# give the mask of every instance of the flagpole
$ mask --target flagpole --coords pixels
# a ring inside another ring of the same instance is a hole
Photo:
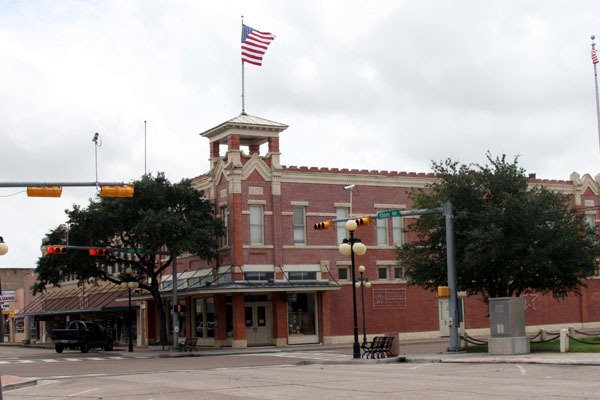
[[[597,122],[598,127],[599,147],[600,145],[600,101],[598,87],[597,62],[593,62],[594,71],[595,87],[596,104]],[[594,53],[595,49],[595,42],[594,44],[595,35],[591,35],[591,39],[592,41],[591,45],[592,49],[592,53]]]
[[[244,62],[242,58],[241,62],[242,70],[242,90],[241,94],[242,106],[242,110],[241,115],[246,115],[245,108],[245,92],[244,87],[245,89]],[[242,31],[243,29],[243,14],[241,17],[242,27]]]

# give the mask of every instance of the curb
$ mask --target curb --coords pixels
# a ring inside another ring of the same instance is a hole
[[[13,376],[7,375],[3,375],[2,378],[3,381],[8,380],[13,382],[2,384],[2,391],[8,391],[25,387],[33,386],[37,385],[37,378],[24,378]]]

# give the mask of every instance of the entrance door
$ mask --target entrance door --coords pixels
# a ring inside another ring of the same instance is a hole
[[[272,340],[271,303],[246,303],[245,308],[245,320],[247,345],[266,345],[271,344]]]

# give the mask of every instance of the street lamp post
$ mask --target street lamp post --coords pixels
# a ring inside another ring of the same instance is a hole
[[[367,342],[366,329],[366,320],[365,307],[364,288],[371,288],[371,282],[366,278],[364,276],[366,269],[364,265],[359,265],[358,269],[360,276],[359,281],[354,282],[357,289],[360,285],[361,293],[362,310],[363,330],[363,341],[362,345],[364,346]]]
[[[355,259],[355,254],[362,255],[366,253],[366,247],[359,239],[354,237],[354,232],[357,228],[357,224],[355,220],[349,220],[344,224],[349,234],[349,238],[344,239],[342,244],[339,245],[339,250],[341,254],[351,257],[351,278],[353,283],[352,288],[353,312],[353,332],[354,336],[353,349],[353,358],[357,359],[361,358],[360,351],[360,345],[358,339],[358,323],[357,308],[356,287],[354,282],[356,282]]]
[[[127,267],[122,275],[122,279],[125,279],[121,283],[122,288],[127,288],[128,292],[128,352],[133,352],[133,326],[132,322],[133,320],[131,300],[131,290],[136,288],[140,285],[135,279],[133,275],[133,270],[131,267]]]

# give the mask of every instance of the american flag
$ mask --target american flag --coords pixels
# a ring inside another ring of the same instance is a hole
[[[591,51],[591,56],[593,64],[598,64],[599,62],[599,60],[597,54],[597,50],[593,47]]]
[[[267,32],[261,32],[250,27],[242,23],[241,50],[241,56],[242,62],[245,62],[259,66],[262,65],[262,58],[271,42],[275,39],[275,35]]]

